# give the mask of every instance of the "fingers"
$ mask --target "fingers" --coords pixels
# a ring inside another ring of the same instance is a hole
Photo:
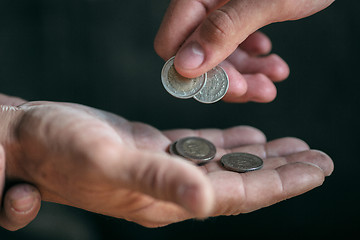
[[[229,78],[229,87],[228,91],[224,97],[222,101],[229,102],[233,102],[240,103],[252,101],[257,102],[264,103],[273,101],[277,95],[277,91],[275,86],[271,80],[265,75],[261,73],[253,74],[246,74],[242,75],[230,64],[224,61],[221,65],[227,73]]]
[[[208,178],[204,175],[200,169],[186,161],[164,154],[156,154],[150,151],[131,151],[126,154],[128,159],[132,159],[132,161],[126,161],[121,167],[122,176],[121,182],[125,182],[128,188],[137,191],[147,194],[157,199],[163,200],[175,203],[184,208],[196,217],[204,217],[213,211],[214,203],[214,194]]]
[[[239,46],[242,49],[250,55],[254,56],[261,55],[265,55],[269,53],[270,53],[272,46],[271,40],[264,34],[260,31],[256,31],[244,40]]]
[[[230,128],[224,130],[214,129],[202,129],[198,130],[184,129],[169,130],[163,132],[172,142],[184,137],[193,136],[201,137],[206,139],[210,141],[220,148],[231,148],[240,146],[244,145],[259,144],[263,144],[267,141],[264,133],[257,129],[249,126],[238,126]]]
[[[154,42],[154,47],[159,56],[166,60],[175,55],[179,48],[183,43],[188,36],[197,28],[206,17],[209,11],[223,4],[229,0],[218,0],[206,1],[180,0],[172,0],[166,12]]]
[[[305,151],[293,154],[287,148],[300,150],[309,148],[306,144],[299,140],[290,138],[287,142],[282,142],[277,140],[270,143],[268,154],[270,156],[276,156],[284,154],[289,154],[289,161],[274,168],[267,168],[257,171],[241,174],[224,170],[220,171],[212,171],[207,174],[214,188],[215,198],[215,208],[211,215],[235,215],[252,211],[262,208],[303,193],[323,184],[325,176],[331,173],[332,160],[326,155],[317,151]],[[157,203],[150,206],[142,210],[141,214],[152,215],[165,212],[165,216],[160,215],[156,224],[152,221],[141,223],[147,226],[160,226],[168,224],[174,221],[178,221],[192,217],[192,215],[188,215],[174,206]]]
[[[0,214],[0,226],[13,231],[21,228],[25,226],[33,220],[36,216],[40,208],[40,204],[41,200],[39,192],[33,186],[26,184],[19,184],[12,187],[6,192],[5,196],[2,194],[4,190],[5,178],[5,155],[3,147],[0,144],[0,200],[2,200],[2,207]]]
[[[3,94],[0,93],[0,105],[4,105],[17,106],[26,102],[25,100],[17,97],[14,97]]]
[[[332,160],[325,153],[315,150],[310,150],[309,146],[303,141],[299,139],[290,137],[278,139],[272,141],[266,142],[266,137],[260,130],[247,126],[238,126],[221,131],[217,129],[205,129],[197,130],[183,129],[164,131],[164,133],[171,141],[175,141],[181,138],[189,136],[196,136],[205,138],[214,143],[217,148],[217,154],[216,159],[220,159],[221,156],[230,152],[247,152],[261,157],[264,161],[263,169],[273,169],[289,163],[300,162],[305,162],[319,166],[324,172],[326,176],[330,175],[334,168]],[[217,171],[224,170],[218,163],[216,160],[214,162],[207,164],[207,171]]]
[[[14,231],[24,227],[30,223],[37,215],[39,210],[40,210],[41,200],[40,194],[36,188],[28,184],[18,184],[9,189],[4,196],[3,207],[2,211],[0,215],[0,225],[5,228],[9,230]]]
[[[295,20],[307,17],[308,16],[312,15],[324,9],[333,3],[336,0],[320,0],[316,1],[310,0],[280,0],[275,7],[276,7],[278,12],[281,11],[281,14],[277,14],[273,15],[272,22],[276,22],[290,20]]]
[[[211,10],[208,16],[204,19],[196,30],[189,36],[181,47],[176,55],[174,62],[176,68],[179,73],[187,77],[193,77],[198,76],[214,67],[228,57],[238,46],[242,42],[252,33],[268,22],[272,9],[270,1],[238,1],[234,0],[229,2],[220,8]]]
[[[261,73],[265,75],[274,82],[278,82],[283,80],[287,78],[290,71],[289,67],[286,62],[277,55],[273,54],[267,56],[259,57],[250,56],[245,52],[238,48],[231,54],[227,60],[233,65],[236,70],[243,74],[250,74]]]
[[[262,158],[262,159],[278,157],[289,155],[294,153],[306,151],[310,149],[308,145],[303,141],[299,139],[291,137],[285,137],[287,138],[282,138],[270,141],[266,143],[262,144],[254,145],[240,146],[236,146],[228,150],[224,150],[227,152],[245,152],[253,154],[258,156]]]
[[[180,74],[186,77],[196,77],[208,71],[228,57],[249,35],[261,27],[274,22],[297,19],[308,16],[326,7],[331,4],[334,0],[322,0],[318,1],[306,0],[282,0],[278,1],[262,0],[257,1],[245,0],[212,0],[208,1],[200,0],[173,0],[168,9],[155,41],[155,48],[159,55],[165,59],[167,59],[176,54],[175,61],[175,67]]]
[[[218,208],[215,214],[220,215],[224,214],[231,215],[253,211],[260,208],[268,206],[283,200],[303,193],[323,184],[325,176],[329,176],[333,170],[333,163],[329,156],[319,151],[313,150],[309,150],[309,146],[304,142],[298,139],[292,138],[284,138],[272,141],[264,145],[255,145],[238,147],[231,150],[251,153],[262,157],[264,161],[264,165],[261,170],[242,174],[226,171],[218,164],[213,163],[206,165],[208,171],[214,186]]]
[[[291,163],[302,162],[306,163],[311,164],[318,167],[323,171],[325,176],[330,176],[333,171],[334,167],[333,163],[330,158],[329,156],[322,152],[317,150],[307,150],[309,151],[298,152],[288,155],[280,157],[269,158],[264,161],[264,165],[263,169],[275,169],[281,166]]]
[[[223,171],[210,173],[211,178],[216,195],[217,207],[215,215],[233,215],[241,213],[250,212],[258,209],[301,194],[314,188],[321,185],[324,180],[324,173],[321,168],[314,165],[302,162],[287,164],[275,169],[263,170],[245,173],[246,174],[231,173]]]
[[[276,96],[276,88],[273,82],[281,81],[287,78],[290,71],[288,65],[278,56],[274,54],[267,56],[257,56],[251,55],[242,49],[238,48],[228,58],[220,64],[224,69],[226,71],[229,78],[229,88],[227,93],[223,100],[229,102],[246,102],[250,101],[261,102],[271,102]]]
[[[231,152],[244,152],[253,154],[258,156],[262,158],[264,163],[262,170],[275,169],[288,164],[299,162],[316,165],[323,170],[325,176],[329,176],[332,172],[334,167],[333,163],[330,157],[324,153],[320,151],[314,150],[310,150],[309,146],[303,141],[299,139],[287,137],[288,138],[283,138],[274,140],[267,143],[263,144],[240,146],[234,147],[230,149],[218,149],[216,159],[220,159],[222,155]],[[207,171],[213,172],[216,171],[223,171],[224,169],[216,160],[206,166]]]

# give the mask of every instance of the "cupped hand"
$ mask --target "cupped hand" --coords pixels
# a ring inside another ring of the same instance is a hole
[[[4,146],[7,158],[6,179],[19,179],[32,183],[40,190],[43,200],[66,204],[99,213],[136,222],[147,227],[161,226],[191,218],[202,218],[212,216],[237,214],[252,211],[300,194],[322,184],[325,176],[331,175],[333,167],[331,159],[324,153],[312,150],[303,141],[293,138],[285,138],[267,142],[263,133],[251,127],[241,126],[223,130],[215,129],[194,130],[182,129],[162,132],[146,124],[128,121],[116,115],[77,104],[45,102],[31,102],[20,106],[13,114],[13,123],[9,134],[12,140]],[[172,141],[186,136],[200,136],[213,142],[217,147],[217,155],[214,161],[199,168],[186,160],[167,154],[168,148]],[[264,166],[261,170],[241,174],[224,170],[219,163],[220,155],[235,151],[249,152],[264,158]]]
[[[283,80],[289,75],[289,69],[285,62],[275,54],[265,57],[261,56],[270,52],[271,44],[266,37],[254,32],[264,26],[275,22],[299,19],[313,14],[329,6],[335,0],[260,0],[256,1],[250,0],[172,0],[164,17],[154,42],[155,51],[165,60],[175,55],[174,66],[180,74],[187,77],[196,77],[208,71],[225,60],[224,66],[229,75],[230,85],[225,101],[236,102],[254,101],[261,102],[268,102],[274,99],[276,95],[276,89],[271,82]]]

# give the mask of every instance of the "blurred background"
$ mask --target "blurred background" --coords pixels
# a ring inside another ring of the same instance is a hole
[[[0,239],[120,239],[220,238],[235,237],[250,239],[269,237],[284,237],[297,238],[310,236],[327,237],[344,237],[359,233],[359,183],[358,170],[360,166],[358,154],[359,146],[359,96],[358,57],[360,52],[358,39],[360,26],[358,18],[359,1],[337,1],[329,8],[311,17],[299,21],[273,24],[262,29],[273,40],[273,50],[287,61],[291,69],[291,76],[284,82],[277,84],[278,94],[276,100],[268,104],[251,103],[239,104],[220,103],[205,105],[192,100],[181,100],[173,98],[161,87],[160,72],[164,62],[153,51],[153,39],[170,0],[136,1],[104,0],[0,0],[0,92],[21,97],[30,100],[43,100],[75,102],[110,111],[129,119],[148,123],[160,129],[179,128],[225,128],[237,125],[249,125],[259,128],[271,139],[287,136],[296,136],[306,141],[311,147],[328,153],[334,160],[335,170],[332,176],[327,178],[323,186],[300,196],[252,213],[229,217],[219,217],[201,221],[191,220],[156,229],[148,229],[133,223],[56,204],[44,203],[36,220],[20,231],[10,232],[0,228]]]

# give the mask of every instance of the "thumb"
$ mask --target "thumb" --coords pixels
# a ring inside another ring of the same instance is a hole
[[[2,211],[0,215],[0,226],[1,226],[9,230],[14,231],[24,227],[34,220],[38,213],[40,209],[41,201],[41,197],[39,192],[34,186],[27,184],[19,184],[10,188],[5,194],[3,203],[3,207]]]
[[[217,6],[213,9],[207,8],[205,3],[202,3],[208,14],[193,32],[189,34],[177,53],[174,62],[176,68],[179,73],[186,77],[196,77],[206,72],[227,58],[238,46],[242,42],[251,34],[260,28],[273,22],[297,19],[311,15],[331,4],[334,0],[320,0],[316,1],[310,0],[260,0],[256,1],[250,0],[231,0],[219,8]],[[210,1],[199,1],[201,2],[212,2]],[[182,22],[180,18],[178,21]]]
[[[0,212],[0,226],[6,229],[14,231],[24,227],[32,221],[36,216],[40,208],[41,200],[40,194],[36,188],[28,184],[18,184],[14,186],[7,190],[3,196],[5,185],[5,153],[2,145],[0,143],[0,202],[2,202],[2,208]]]
[[[135,151],[127,154],[127,159],[132,159],[132,161],[126,161],[125,165],[122,170],[126,177],[122,180],[130,189],[142,192],[158,199],[173,202],[184,208],[197,217],[201,218],[206,217],[212,212],[214,204],[214,193],[210,181],[198,167],[188,162],[176,157],[161,153],[155,153],[148,151]]]

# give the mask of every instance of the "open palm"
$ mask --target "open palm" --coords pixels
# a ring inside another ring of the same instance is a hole
[[[40,191],[43,200],[69,205],[99,213],[129,220],[150,227],[161,226],[191,218],[237,214],[252,211],[300,194],[322,184],[324,177],[331,174],[333,167],[331,159],[322,152],[310,150],[306,143],[294,138],[285,138],[267,142],[265,136],[258,130],[251,127],[241,126],[223,130],[213,129],[196,130],[182,129],[162,132],[146,124],[128,121],[116,115],[77,104],[46,102],[32,102],[21,105],[15,116],[17,124],[12,127],[13,142],[4,148],[11,164],[7,164],[6,175],[8,179],[20,179],[34,184]],[[213,142],[217,148],[217,157],[210,163],[200,168],[185,160],[167,154],[168,145],[173,141],[186,136],[200,136]],[[218,160],[223,154],[234,151],[249,152],[264,158],[264,166],[262,170],[240,174],[223,169]]]

